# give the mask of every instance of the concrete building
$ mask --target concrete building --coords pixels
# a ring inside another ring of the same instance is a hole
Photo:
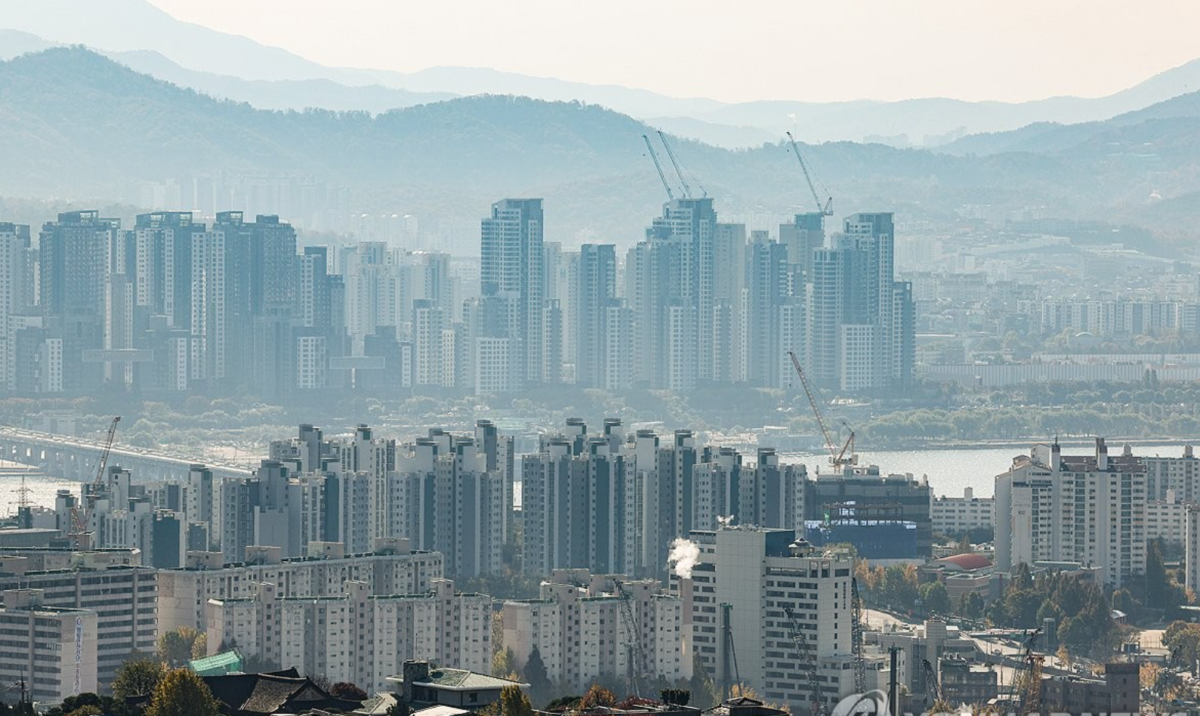
[[[117,669],[131,652],[153,653],[156,647],[157,627],[157,571],[151,568],[117,565],[128,560],[129,551],[117,550],[109,560],[107,552],[85,553],[70,568],[0,574],[0,590],[35,590],[41,592],[40,606],[61,609],[81,609],[95,613],[94,645],[97,681],[103,684],[111,683]],[[68,653],[70,660],[74,658],[74,621],[72,617],[72,642]]]
[[[1044,678],[1042,684],[1042,710],[1047,712],[1084,713],[1135,714],[1140,712],[1140,697],[1139,664],[1135,662],[1105,664],[1104,680],[1073,677],[1054,677]]]
[[[1103,438],[1097,438],[1094,456],[1063,456],[1058,444],[1033,446],[1030,455],[1014,457],[1012,468],[996,477],[996,569],[1006,572],[1019,563],[1058,562],[1076,563],[1085,568],[1099,570],[1104,583],[1118,587],[1146,570],[1146,473],[1144,464],[1129,452],[1110,458]]]
[[[893,518],[914,523],[916,527],[918,556],[932,556],[931,489],[926,478],[916,479],[910,474],[883,474],[878,466],[849,465],[842,468],[840,472],[819,472],[805,483],[806,491],[804,502],[805,519],[822,521],[835,505],[853,504],[859,508],[896,508]]]
[[[371,692],[389,689],[388,679],[401,671],[406,660],[431,660],[448,667],[479,671],[491,669],[491,596],[459,593],[450,580],[432,579],[427,593],[373,595],[367,582],[347,581],[338,594],[281,596],[277,587],[269,583],[254,584],[255,595],[245,599],[210,599],[206,605],[209,638],[213,640],[208,653],[216,654],[221,644],[235,643],[243,654],[256,656],[280,667],[294,667],[301,673],[326,676],[331,682],[351,682]]]
[[[694,652],[718,683],[732,678],[734,652],[740,677],[766,699],[791,706],[793,713],[810,707],[809,679],[791,632],[790,609],[817,665],[822,705],[828,709],[855,690],[852,667],[851,588],[853,561],[845,556],[817,553],[795,542],[795,532],[787,530],[741,528],[691,532],[691,540],[699,548],[699,558],[689,574],[671,577],[685,601],[684,633],[691,632]],[[867,688],[883,688],[887,677],[879,671],[882,661],[868,663]],[[724,633],[732,634],[732,646],[725,643]]]
[[[487,311],[482,336],[508,339],[505,371],[511,378],[507,389],[517,389],[525,383],[540,384],[543,374],[543,319],[545,276],[543,239],[544,221],[541,199],[505,199],[492,205],[491,216],[481,221],[481,300],[496,307],[495,313]],[[486,374],[499,373],[498,356],[481,352],[476,359],[486,361],[479,369]],[[484,392],[482,382],[476,392]]]
[[[938,663],[939,667],[938,678],[944,702],[952,704],[986,704],[999,695],[997,671],[990,666],[975,663],[968,659],[950,656],[940,658]]]
[[[97,612],[89,609],[45,606],[43,589],[6,589],[3,593],[3,607],[0,611],[0,662],[0,681],[6,684],[26,682],[32,702],[44,704],[57,704],[73,694],[99,691],[97,654],[98,642]],[[4,700],[12,701],[19,693],[9,689],[11,697]]]
[[[309,557],[297,559],[280,559],[278,550],[262,550],[252,563],[224,564],[219,553],[189,552],[184,568],[158,571],[158,618],[160,630],[166,632],[182,626],[206,630],[205,606],[209,599],[245,599],[255,595],[253,584],[272,583],[282,598],[297,595],[313,597],[341,594],[346,581],[365,582],[372,594],[415,594],[430,591],[431,580],[443,577],[443,558],[441,554],[410,550],[408,540],[380,540],[375,552],[345,556],[340,544],[309,545]]]
[[[1190,504],[1178,500],[1175,491],[1172,489],[1167,491],[1167,500],[1152,500],[1148,502],[1145,513],[1146,521],[1146,541],[1161,540],[1166,544],[1174,547],[1183,548],[1186,531],[1186,517]]]
[[[952,656],[973,662],[977,651],[975,642],[962,635],[958,627],[950,626],[940,619],[927,619],[922,626],[909,631],[887,631],[871,634],[867,637],[879,645],[885,654],[893,647],[899,648],[897,681],[908,688],[909,693],[924,695],[928,693],[923,661],[928,660],[931,664],[939,664],[939,660]]]
[[[431,429],[429,436],[404,447],[397,459],[396,470],[388,475],[387,505],[390,534],[407,537],[418,548],[444,553],[447,574],[456,577],[471,577],[499,572],[501,564],[501,549],[505,539],[507,509],[503,502],[512,489],[503,469],[487,471],[488,453],[479,449],[473,437],[452,435],[439,429]]]
[[[1200,505],[1189,505],[1185,515],[1185,531],[1184,538],[1185,560],[1185,585],[1188,589],[1200,590]]]
[[[504,646],[513,650],[519,665],[526,664],[534,648],[538,650],[552,681],[582,693],[603,674],[623,678],[634,672],[641,678],[659,677],[672,682],[691,675],[692,658],[690,636],[683,628],[683,599],[663,593],[654,580],[629,580],[622,575],[593,575],[584,570],[555,570],[548,581],[542,582],[539,599],[505,601],[503,609]],[[622,602],[628,598],[628,613]]]
[[[995,525],[995,499],[975,497],[973,488],[966,487],[962,498],[946,496],[935,497],[931,505],[930,516],[933,531],[944,535],[955,535],[977,530],[993,530]]]
[[[1200,459],[1196,458],[1192,445],[1184,446],[1181,457],[1147,456],[1140,458],[1146,469],[1147,498],[1151,501],[1166,502],[1200,503]],[[1169,492],[1174,492],[1174,500],[1170,499]]]

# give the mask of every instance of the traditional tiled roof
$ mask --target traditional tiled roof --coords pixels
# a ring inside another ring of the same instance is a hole
[[[236,714],[271,714],[286,710],[313,709],[335,709],[341,711],[348,711],[358,707],[359,702],[340,699],[325,692],[307,677],[300,677],[297,671],[293,668],[279,672],[248,674],[235,674],[203,677],[214,697],[224,706],[224,711]]]

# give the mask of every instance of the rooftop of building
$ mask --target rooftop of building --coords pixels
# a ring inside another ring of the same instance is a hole
[[[527,688],[529,684],[462,669],[438,667],[430,670],[427,678],[414,683],[448,691],[463,691],[496,690],[513,685]],[[388,681],[396,683],[403,683],[403,675],[388,677]]]
[[[992,562],[983,555],[970,553],[951,556],[935,560],[934,564],[943,566],[960,571],[972,571],[993,567]]]
[[[236,650],[229,650],[214,655],[190,661],[189,668],[201,676],[216,676],[241,671],[243,664],[242,655]]]

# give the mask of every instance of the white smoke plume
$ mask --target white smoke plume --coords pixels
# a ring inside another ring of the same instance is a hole
[[[690,579],[694,567],[700,558],[700,551],[698,545],[690,540],[683,538],[676,538],[671,542],[668,564],[674,564],[674,573],[682,579]]]

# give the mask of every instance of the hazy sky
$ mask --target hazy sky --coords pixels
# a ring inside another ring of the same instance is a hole
[[[1200,56],[1200,3],[1192,0],[750,0],[518,0],[150,0],[178,18],[277,45],[324,64],[412,71],[439,65],[477,66],[592,83],[641,87],[676,96],[707,96],[729,101],[767,98],[829,100],[862,98],[885,99],[938,96],[972,99],[1024,100],[1064,94],[1100,96],[1128,87],[1154,74]]]

